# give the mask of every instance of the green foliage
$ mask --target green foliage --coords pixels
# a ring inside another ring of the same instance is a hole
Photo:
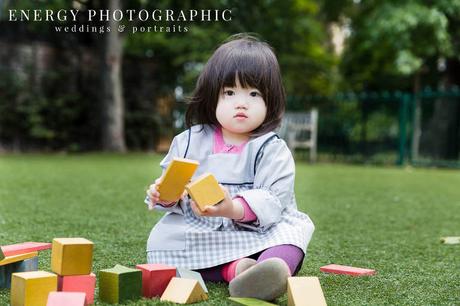
[[[458,234],[460,199],[460,172],[448,170],[403,169],[331,165],[311,165],[296,163],[296,196],[299,209],[309,214],[316,227],[299,276],[319,276],[328,305],[458,305],[458,282],[460,278],[459,245],[442,245],[438,238]],[[0,240],[3,245],[27,241],[49,241],[57,237],[83,237],[95,242],[93,269],[95,273],[118,264],[132,267],[146,260],[145,247],[149,232],[162,213],[148,211],[143,202],[146,186],[162,172],[158,164],[162,157],[157,155],[14,155],[0,157]],[[376,269],[377,275],[370,277],[354,277],[321,273],[318,268],[329,263],[343,264]],[[234,305],[228,299],[228,285],[207,283],[211,300],[196,305]],[[39,256],[39,269],[50,271],[50,251],[42,251]],[[126,303],[126,305],[164,305],[157,299],[144,299]],[[3,288],[0,292],[0,305],[8,305],[10,293]],[[280,305],[287,305],[287,294],[275,302]]]
[[[379,88],[391,86],[395,88],[402,88],[400,82],[406,76],[412,76],[420,72],[423,68],[427,69],[431,59],[446,58],[454,55],[456,33],[452,26],[459,17],[455,14],[459,9],[459,1],[439,1],[428,3],[424,1],[407,1],[394,2],[365,1],[355,5],[355,10],[348,16],[351,20],[351,35],[348,41],[341,65],[349,86],[356,89]]]

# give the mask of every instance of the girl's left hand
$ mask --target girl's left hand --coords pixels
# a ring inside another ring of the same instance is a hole
[[[237,220],[242,219],[244,215],[244,211],[243,207],[239,201],[233,201],[229,193],[227,188],[226,188],[221,185],[219,185],[222,189],[226,197],[219,203],[215,205],[209,206],[211,205],[205,206],[204,210],[200,210],[197,205],[193,200],[190,200],[191,207],[196,216],[217,217],[224,217]]]

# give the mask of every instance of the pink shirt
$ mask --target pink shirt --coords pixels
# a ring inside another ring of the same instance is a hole
[[[217,127],[214,132],[214,139],[213,152],[214,154],[219,153],[227,153],[240,154],[246,145],[247,141],[241,144],[237,145],[226,144],[224,140],[222,131],[221,127]],[[233,199],[240,202],[244,210],[244,214],[243,218],[236,221],[243,222],[251,222],[257,220],[257,216],[255,214],[251,209],[248,204],[243,198],[239,196]]]

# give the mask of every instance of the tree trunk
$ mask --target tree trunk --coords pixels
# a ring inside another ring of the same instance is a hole
[[[104,38],[101,77],[102,75],[102,98],[103,102],[102,115],[102,146],[104,151],[122,152],[126,152],[126,147],[124,135],[124,104],[122,82],[122,72],[121,72],[123,53],[123,38],[118,32],[119,22],[115,21],[111,19],[107,24],[110,28],[110,32],[104,34]],[[121,5],[120,0],[109,0],[109,10],[112,12],[117,9],[121,9]]]

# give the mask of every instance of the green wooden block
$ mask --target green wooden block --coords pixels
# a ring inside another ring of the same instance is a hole
[[[441,240],[442,243],[447,244],[460,244],[460,237],[442,237]]]
[[[208,290],[202,277],[200,273],[183,268],[177,268],[176,276],[181,278],[192,279],[198,280],[198,281],[205,292],[208,293]]]
[[[38,256],[25,260],[8,264],[0,267],[0,288],[11,288],[11,277],[12,273],[21,272],[38,271]]]
[[[251,306],[276,306],[276,304],[274,304],[261,300],[253,298],[241,298],[229,297],[228,299],[240,305]]]
[[[140,299],[142,292],[142,274],[141,270],[129,268],[121,265],[116,265],[115,267],[99,271],[99,299],[104,302],[115,304],[128,300]]]

